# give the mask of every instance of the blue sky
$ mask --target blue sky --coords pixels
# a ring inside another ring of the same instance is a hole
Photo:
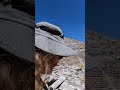
[[[98,32],[108,37],[116,39],[120,39],[120,0],[87,0],[86,11],[86,23],[88,27],[93,28],[93,31]]]
[[[35,21],[36,23],[40,21],[46,21],[50,23],[54,24],[60,27],[62,30],[66,38],[67,37],[72,38],[77,40],[81,40],[79,41],[84,42],[85,40],[85,0],[36,0],[35,17]]]

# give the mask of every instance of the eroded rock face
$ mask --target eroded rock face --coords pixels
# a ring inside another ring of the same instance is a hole
[[[85,44],[80,42],[80,41],[75,40],[67,38],[65,38],[65,40],[66,44],[78,52],[79,52],[79,54],[75,56],[65,57],[62,59],[60,61],[56,67],[55,67],[51,76],[52,77],[56,79],[62,76],[64,76],[66,79],[64,83],[63,83],[59,89],[62,90],[84,90],[85,88]]]
[[[86,65],[86,89],[89,90],[104,90],[102,89],[107,90],[119,90],[120,88],[120,84],[119,86],[120,80],[120,42],[119,40],[115,40],[104,36],[101,34],[93,32],[88,32],[86,36],[87,36],[86,45],[86,56],[90,56],[89,57],[85,59],[87,64]]]

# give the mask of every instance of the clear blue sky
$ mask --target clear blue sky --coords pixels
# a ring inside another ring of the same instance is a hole
[[[85,40],[85,0],[36,0],[35,13],[35,21],[36,23],[40,21],[46,21],[50,23],[54,24],[60,27],[62,30],[66,38],[67,37],[72,38],[77,40],[81,40],[79,41],[84,42]]]
[[[87,27],[93,28],[92,30],[96,32],[98,32],[106,36],[117,39],[120,39],[120,0],[87,0],[86,11],[86,21]]]

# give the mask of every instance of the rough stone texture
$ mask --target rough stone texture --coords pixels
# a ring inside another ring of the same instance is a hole
[[[84,43],[82,43],[79,41],[67,38],[65,38],[65,40],[66,44],[78,52],[78,55],[75,56],[65,57],[62,59],[60,61],[56,67],[55,67],[51,76],[52,77],[56,79],[62,76],[64,76],[66,78],[65,82],[61,85],[59,89],[62,90],[84,90],[85,88],[85,47]]]

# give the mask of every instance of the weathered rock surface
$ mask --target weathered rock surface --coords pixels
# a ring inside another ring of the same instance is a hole
[[[84,90],[85,88],[85,47],[84,43],[82,43],[76,40],[68,39],[70,38],[65,38],[65,40],[66,44],[78,52],[78,55],[75,56],[65,57],[62,59],[60,61],[56,67],[55,67],[51,76],[52,77],[56,79],[62,76],[64,76],[66,78],[65,82],[61,85],[59,89],[62,90]]]

